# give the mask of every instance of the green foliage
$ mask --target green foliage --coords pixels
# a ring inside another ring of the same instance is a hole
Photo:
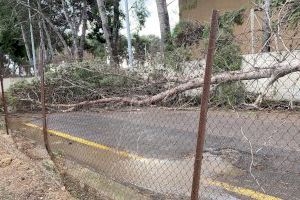
[[[244,14],[246,9],[245,8],[241,8],[241,9],[233,11],[227,12],[226,12],[222,15],[219,18],[219,28],[225,32],[229,32],[232,33],[233,29],[234,26],[238,25],[242,25],[244,22]]]
[[[216,45],[216,51],[214,59],[214,72],[238,70],[240,69],[242,63],[242,59],[241,52],[239,45],[234,41],[234,35],[233,30],[236,25],[242,25],[244,21],[244,15],[245,9],[243,8],[235,11],[227,12],[220,16],[219,21],[219,30]],[[210,25],[208,24],[202,25],[198,23],[194,22],[186,21],[182,21],[176,25],[174,29],[172,34],[173,46],[172,52],[177,50],[176,48],[184,46],[187,47],[197,43],[203,42],[207,45],[208,37],[209,39]],[[177,51],[182,54],[179,56],[176,54],[168,60],[176,66],[175,62],[183,63],[178,61],[178,59],[188,61],[191,55],[188,48],[186,48],[186,52],[179,48]],[[183,59],[183,56],[186,56],[186,59]]]
[[[239,70],[241,69],[242,61],[242,57],[240,47],[234,41],[232,35],[222,33],[224,34],[221,34],[217,41],[216,46],[216,52],[214,58],[214,72],[229,71]]]
[[[192,56],[193,51],[190,47],[193,45],[198,44],[202,41],[204,32],[205,26],[202,25],[198,23],[189,21],[180,21],[175,27],[172,32],[171,37],[171,42],[167,45],[166,50],[164,57],[164,66],[169,69],[173,70],[176,72],[183,72],[186,62],[191,61],[193,58],[193,54]]]
[[[85,62],[87,63],[74,63],[63,66],[48,66],[48,70],[45,74],[45,81],[47,101],[49,103],[73,103],[88,100],[93,100],[103,98],[102,94],[108,95],[112,95],[120,89],[120,94],[117,95],[122,97],[122,92],[137,85],[139,79],[130,74],[123,74],[126,72],[118,71],[114,71],[107,65],[98,61],[94,63]],[[26,102],[19,99],[31,99],[37,101],[40,99],[40,81],[35,78],[31,81],[20,81],[9,88],[9,96],[11,99],[10,104],[16,107],[22,107],[18,104]]]
[[[203,37],[204,26],[198,23],[189,21],[180,21],[175,27],[172,32],[172,36],[174,45],[178,47],[179,46],[189,46],[193,44],[198,43]]]
[[[39,99],[39,94],[38,94],[34,91],[38,91],[38,87],[40,87],[37,85],[38,81],[39,80],[35,79],[31,82],[26,81],[28,80],[22,80],[15,83],[8,89],[7,94],[7,104],[14,108],[30,107],[30,102],[29,105],[26,105],[25,101],[20,101],[20,99],[26,99],[30,98],[35,99]],[[28,91],[28,96],[22,95],[26,93],[27,93]]]
[[[300,2],[299,0],[295,0],[292,5],[291,7],[291,11],[289,13],[288,17],[288,21],[292,26],[292,28],[294,28],[298,26],[300,22]]]
[[[11,26],[9,27],[8,27],[0,33],[0,48],[3,53],[8,54],[13,61],[18,63],[22,63],[26,56],[25,46],[24,45],[21,39],[19,38],[20,34],[19,30],[12,26]]]
[[[85,48],[86,46],[86,50],[91,53],[96,57],[98,57],[102,59],[106,56],[106,54],[105,43],[100,40],[92,38],[87,38]]]
[[[5,54],[9,55],[10,59],[17,63],[22,63],[26,56],[25,46],[24,45],[22,40],[20,28],[14,25],[17,23],[16,16],[14,12],[12,12],[13,8],[12,5],[2,0],[0,0],[0,51]]]
[[[192,50],[184,47],[176,47],[178,48],[174,48],[173,51],[167,51],[165,54],[164,63],[166,68],[174,70],[176,72],[183,72],[186,62],[191,60],[192,56]]]
[[[219,27],[218,38],[216,44],[216,51],[214,59],[214,72],[240,70],[242,62],[241,50],[239,46],[234,39],[234,35],[233,30],[234,26],[238,25],[242,25],[245,9],[238,9],[240,10],[229,12],[225,12],[219,19]],[[208,33],[208,31],[204,31],[204,33]]]
[[[214,73],[219,72],[240,70],[242,63],[242,57],[240,48],[238,44],[235,40],[233,30],[234,26],[243,24],[243,18],[245,9],[240,9],[240,10],[229,12],[225,12],[219,19],[219,29],[218,38],[216,44],[216,50],[214,58]],[[223,83],[217,86],[212,98],[212,103],[218,106],[230,106],[238,105],[244,102],[245,98],[245,90],[244,86],[242,82],[232,82],[230,83]],[[204,33],[208,35],[208,27]]]
[[[117,76],[113,74],[103,74],[97,73],[97,71],[92,70],[94,69],[89,70],[89,67],[81,68],[76,68],[76,67],[72,69],[69,69],[69,78],[73,81],[80,80],[80,81],[85,83],[85,85],[91,88],[112,87],[119,87],[128,86],[128,83],[126,77],[121,76]],[[47,78],[49,81],[51,80],[49,76],[54,75],[52,74],[48,74]],[[54,83],[49,83],[52,84]]]
[[[160,39],[156,36],[155,35],[141,36],[136,33],[137,34],[133,34],[132,40],[132,44],[134,49],[134,56],[136,60],[141,61],[145,61],[146,57],[150,54],[153,55],[159,52],[160,46]]]
[[[138,22],[138,30],[140,30],[145,26],[146,18],[149,17],[150,14],[146,7],[145,2],[145,0],[136,0],[133,4],[134,13]]]
[[[242,62],[241,50],[239,46],[235,40],[233,30],[236,25],[242,25],[244,21],[244,15],[245,9],[243,8],[235,11],[227,12],[220,16],[219,21],[219,28],[217,40],[216,45],[216,51],[214,59],[214,72],[231,71],[236,70],[240,70]],[[204,43],[207,48],[210,29],[210,25],[208,24],[203,25],[195,22],[187,21],[180,21],[175,27],[172,33],[172,38],[173,44],[166,53],[165,60],[166,67],[170,67],[177,71],[180,71],[184,62],[189,61],[192,57],[191,51],[189,47],[195,44]]]
[[[229,106],[240,105],[240,104],[245,102],[246,95],[245,94],[245,90],[244,86],[242,82],[233,82],[229,83],[223,83],[217,86],[217,87],[213,95],[212,94],[211,102],[213,105],[220,106]]]
[[[284,4],[288,9],[287,13],[285,15],[284,13],[284,18],[287,23],[288,24],[289,24],[291,28],[294,28],[298,26],[300,22],[300,1],[298,0],[292,0],[294,1],[286,0],[271,0],[271,4],[272,12],[275,10],[281,9]],[[256,0],[256,3],[260,5],[263,5],[263,0]],[[276,21],[273,23],[277,23],[277,21]]]
[[[88,37],[86,41],[86,45],[85,46],[87,51],[93,54],[94,56],[103,60],[106,56],[107,55],[105,41],[100,38],[97,38],[97,36],[93,34],[94,35],[88,35]],[[126,57],[127,49],[127,39],[124,37],[126,36],[121,35],[120,37],[119,35],[119,40],[117,45],[118,49],[118,54],[119,58]]]
[[[286,0],[271,0],[271,7],[277,7],[281,6],[286,3]],[[263,0],[256,0],[256,3],[263,4]]]

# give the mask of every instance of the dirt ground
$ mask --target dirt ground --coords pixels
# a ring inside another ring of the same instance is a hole
[[[0,199],[3,200],[25,200],[23,199],[32,200],[42,199],[45,200],[65,200],[74,199],[66,189],[62,183],[62,180],[53,163],[45,151],[33,142],[19,138],[13,137],[6,135],[1,130],[0,135],[0,172],[1,176],[0,183]]]

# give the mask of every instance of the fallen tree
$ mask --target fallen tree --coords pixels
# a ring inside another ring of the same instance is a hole
[[[65,111],[72,111],[83,107],[95,105],[113,103],[117,103],[125,105],[138,106],[148,105],[163,101],[173,96],[184,92],[189,90],[198,88],[203,86],[204,82],[203,78],[198,78],[179,85],[175,87],[159,93],[155,95],[142,98],[118,97],[112,97],[89,101],[84,101],[79,103],[71,104],[49,104],[48,106],[52,108],[61,109]],[[294,64],[290,63],[286,64],[282,63],[273,66],[269,68],[253,68],[252,70],[246,71],[241,70],[237,71],[226,72],[213,75],[211,82],[213,85],[222,83],[238,81],[249,80],[253,80],[267,78],[278,77],[282,77],[291,73],[295,72],[300,71],[300,67],[299,63]]]
[[[281,78],[291,73],[290,71],[281,71],[277,73],[273,73],[270,78],[270,79],[267,84],[266,87],[265,87],[263,92],[261,92],[255,101],[252,105],[252,106],[257,107],[259,107],[261,104],[263,100],[263,99],[266,95],[273,84]]]

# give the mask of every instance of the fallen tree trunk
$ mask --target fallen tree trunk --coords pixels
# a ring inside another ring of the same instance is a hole
[[[142,98],[116,97],[106,98],[90,101],[84,101],[79,103],[73,104],[55,104],[47,105],[53,108],[64,109],[68,109],[65,111],[72,111],[72,110],[86,106],[103,104],[112,103],[121,103],[127,105],[132,105],[137,106],[148,105],[162,101],[170,97],[184,92],[193,89],[198,88],[203,86],[204,82],[203,78],[197,78],[185,83],[184,83],[160,93],[153,96]],[[284,65],[280,64],[269,68],[256,68],[250,71],[238,71],[226,72],[214,75],[211,80],[211,84],[218,84],[228,82],[247,80],[252,80],[256,79],[269,78],[291,73],[298,71],[300,71],[300,64],[294,65],[288,64]]]
[[[270,88],[278,79],[283,77],[289,74],[289,72],[285,71],[283,71],[283,72],[275,74],[272,74],[271,78],[270,76],[270,80],[267,84],[263,92],[261,92],[253,104],[254,107],[259,107],[261,104],[263,99],[268,92],[268,91]]]

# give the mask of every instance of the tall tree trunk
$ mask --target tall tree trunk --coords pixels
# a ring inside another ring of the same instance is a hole
[[[2,76],[3,78],[5,70],[4,61],[4,54],[1,52],[1,48],[0,51],[0,76]]]
[[[46,46],[44,42],[44,37],[42,40],[42,38],[39,38],[41,39],[39,40],[43,42],[40,45],[40,51],[43,51],[44,52],[43,57],[44,55],[43,59],[44,61],[48,60],[48,54],[46,54]],[[43,19],[44,20],[39,14],[38,20],[39,20],[38,22],[39,32],[42,33],[44,32],[42,24]],[[41,4],[41,0],[38,0],[37,2],[38,6],[38,10],[41,11],[42,11]],[[44,35],[43,33],[43,38],[44,36]],[[40,36],[41,37],[41,33]],[[38,70],[39,72],[39,69]]]
[[[71,53],[66,41],[65,40],[62,35],[56,27],[51,21],[50,19],[43,14],[42,15],[42,16],[45,20],[47,22],[57,35],[59,39],[63,45],[64,49],[64,53],[70,55],[71,55]]]
[[[47,55],[46,52],[45,54],[46,50],[44,39],[44,32],[42,26],[42,22],[41,17],[39,17],[38,28],[39,26],[40,37],[39,54],[39,63],[41,63],[47,60]],[[38,73],[40,77],[41,75],[41,68],[40,70],[41,64],[38,69]]]
[[[263,7],[264,11],[263,24],[263,48],[263,52],[270,52],[271,50],[270,46],[271,30],[270,17],[271,19],[271,13],[270,6],[271,8],[270,1],[272,0],[264,0],[264,4]]]
[[[46,25],[44,19],[42,19],[43,30],[44,30],[46,37],[48,50],[49,52],[48,60],[46,61],[50,61],[52,60],[54,56],[54,52],[52,44],[51,37],[48,30]]]
[[[35,76],[37,75],[37,70],[38,72],[37,68],[36,55],[35,47],[36,49],[35,43],[33,31],[33,26],[32,19],[31,10],[32,9],[28,8],[28,14],[29,26],[30,32],[31,44],[32,58],[33,64],[33,68]],[[27,1],[28,5],[29,7],[30,5],[30,0]]]
[[[114,13],[113,20],[112,38],[112,49],[113,59],[115,63],[119,63],[118,53],[119,51],[119,38],[120,20],[120,9],[119,11],[120,4],[120,0],[114,0],[113,8],[114,6],[113,13]]]
[[[106,0],[97,0],[98,8],[102,24],[103,34],[104,32],[104,37],[106,41],[107,50],[109,57],[110,63],[112,66],[116,66],[116,64],[114,61],[113,49],[112,44],[111,38],[112,34],[110,28],[109,29],[108,18],[106,14],[105,1]]]
[[[49,52],[49,54],[45,52],[44,52],[47,58],[46,61],[47,62],[51,60],[52,60],[52,59],[54,55],[54,53],[52,45],[51,38],[46,25],[45,20],[44,18],[40,16],[40,22],[38,22],[42,24],[39,24],[39,27],[44,31],[46,35],[47,43],[49,45],[47,45]],[[42,10],[40,1],[36,2],[38,3],[38,10],[40,11]]]
[[[30,51],[29,45],[26,35],[24,28],[21,22],[20,28],[21,26],[21,31],[24,44],[25,48],[29,63],[31,65],[33,64]]]
[[[75,19],[73,22],[70,18],[67,10],[65,6],[64,0],[61,0],[61,3],[63,8],[63,12],[67,22],[68,22],[70,28],[72,33],[71,36],[72,37],[73,49],[72,47],[73,58],[77,59],[78,57],[78,37],[76,25]]]
[[[78,52],[78,56],[81,61],[83,58],[84,48],[85,38],[87,26],[87,2],[88,1],[84,0],[83,3],[82,24],[83,22],[82,29],[82,33],[81,35],[79,48]]]
[[[157,9],[160,26],[161,38],[161,44],[160,42],[161,50],[162,54],[164,54],[166,46],[170,41],[170,28],[169,17],[168,13],[166,0],[156,0]]]

